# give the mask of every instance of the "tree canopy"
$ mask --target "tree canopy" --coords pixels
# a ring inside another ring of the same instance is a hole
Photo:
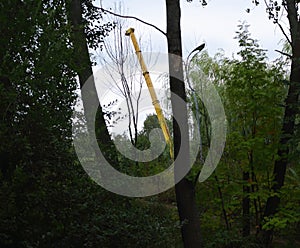
[[[59,0],[47,1],[25,0],[11,0],[0,3],[0,141],[0,247],[221,247],[299,247],[300,215],[299,119],[300,35],[299,1],[292,0],[278,1],[264,1],[268,16],[286,36],[286,47],[275,61],[269,61],[265,51],[251,34],[250,29],[256,27],[242,23],[238,25],[235,40],[239,46],[239,51],[232,57],[227,57],[221,52],[212,57],[204,50],[193,56],[188,67],[183,67],[180,21],[180,0],[166,0],[167,39],[169,58],[169,75],[164,79],[171,91],[183,100],[183,105],[177,104],[174,97],[166,98],[171,104],[174,118],[167,121],[174,142],[175,164],[175,179],[182,168],[189,164],[189,155],[193,148],[189,146],[189,140],[194,139],[193,126],[189,117],[191,113],[199,117],[201,142],[201,152],[193,165],[193,169],[171,189],[163,193],[149,197],[131,198],[114,194],[96,184],[84,170],[77,156],[73,141],[74,135],[80,134],[83,142],[89,142],[89,132],[95,132],[98,144],[105,157],[118,171],[134,177],[145,177],[154,175],[168,169],[174,162],[170,157],[168,148],[157,138],[151,138],[151,131],[160,126],[156,115],[151,114],[146,117],[139,131],[137,122],[133,123],[135,137],[125,134],[111,135],[107,118],[117,113],[98,103],[93,67],[96,63],[90,52],[100,49],[101,56],[106,56],[102,50],[104,40],[114,32],[124,32],[115,22],[106,22],[103,16],[112,13],[94,5],[93,0]],[[212,84],[220,96],[226,112],[227,137],[224,152],[217,168],[206,181],[198,184],[198,178],[211,145],[213,120],[203,101],[204,88]],[[132,160],[122,154],[113,143],[119,141],[134,145],[137,149],[146,151],[145,157],[152,156],[151,146],[163,152],[154,159],[146,162]],[[98,106],[95,120],[91,120],[91,114],[87,101],[93,98]],[[89,77],[93,82],[93,92],[83,93],[82,88]],[[281,25],[281,10],[286,14],[289,27],[287,32]],[[184,81],[184,75],[190,79],[191,87]],[[83,111],[75,104],[82,101]],[[260,7],[263,1],[251,1]],[[127,94],[131,95],[131,89],[127,84]],[[85,160],[92,163],[92,158],[86,156]],[[209,2],[202,0],[201,5],[206,6]],[[117,18],[127,17],[116,14]]]

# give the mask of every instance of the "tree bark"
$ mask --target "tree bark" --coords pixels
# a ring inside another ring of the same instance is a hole
[[[69,20],[72,26],[72,31],[71,38],[74,48],[74,59],[75,69],[77,73],[79,78],[80,88],[82,88],[87,80],[91,77],[93,81],[93,77],[92,65],[89,54],[86,36],[84,29],[84,24],[82,14],[82,0],[72,0],[69,7]],[[110,163],[117,163],[117,157],[115,151],[114,145],[112,141],[106,125],[101,105],[100,106],[96,90],[95,83],[93,82],[93,88],[88,92],[82,92],[82,97],[84,112],[86,118],[88,129],[91,123],[96,121],[95,130],[97,140],[100,147],[101,151],[106,158]],[[89,113],[89,106],[87,106],[85,99],[89,99],[89,102],[99,105],[96,116],[96,120],[92,119],[92,113]]]
[[[286,0],[286,6],[290,28],[292,48],[292,58],[289,90],[285,102],[285,109],[283,123],[278,152],[279,159],[275,162],[273,173],[274,177],[272,189],[273,193],[278,193],[284,184],[284,181],[286,173],[286,169],[289,162],[288,158],[289,152],[289,146],[294,134],[295,128],[295,120],[298,110],[300,87],[300,22],[297,10],[296,1],[292,0]],[[277,213],[280,202],[280,196],[276,194],[268,198],[264,214],[264,218],[272,217]],[[267,248],[271,243],[273,234],[273,230],[266,231],[263,231],[263,242]]]
[[[172,93],[178,96],[184,101],[186,102],[186,97],[185,86],[183,81],[182,52],[180,21],[180,5],[179,0],[166,0],[167,18],[167,34],[169,58],[170,88]],[[184,247],[189,248],[196,248],[202,247],[202,239],[200,230],[199,213],[196,203],[195,194],[195,187],[194,183],[186,178],[182,178],[176,185],[175,188],[177,204],[181,225],[181,230]],[[189,139],[187,117],[187,111],[186,106],[181,107],[176,104],[174,98],[171,96],[173,115],[180,120],[181,128],[173,116],[174,152],[175,158],[175,180],[177,179],[178,173],[183,165],[189,164]],[[185,152],[184,156],[178,154],[180,150]],[[172,54],[179,56],[175,58]]]
[[[242,210],[242,222],[243,226],[242,227],[242,231],[243,237],[248,237],[250,234],[250,200],[249,195],[250,191],[250,187],[247,185],[250,179],[250,175],[249,172],[243,172],[243,181],[245,185],[243,187],[243,191]]]

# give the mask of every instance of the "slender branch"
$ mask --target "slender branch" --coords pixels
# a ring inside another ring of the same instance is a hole
[[[228,221],[227,214],[225,207],[224,199],[223,194],[219,181],[218,177],[216,173],[216,171],[212,172],[214,173],[214,177],[216,182],[219,195],[221,201],[222,209],[223,214],[225,223],[226,224],[226,228],[229,232],[230,229],[230,226]]]
[[[105,12],[118,17],[122,18],[133,19],[138,21],[146,25],[150,26],[154,28],[160,32],[164,35],[167,36],[167,34],[159,28],[156,26],[152,24],[142,20],[138,18],[133,16],[121,15],[105,9],[101,7],[99,7],[93,6],[93,7],[102,11],[105,13]]]
[[[290,39],[284,30],[281,24],[277,21],[277,23],[280,29],[285,37],[289,43],[291,46],[292,44],[292,43]]]
[[[292,58],[293,57],[289,54],[278,50],[274,50],[277,52],[290,58],[291,60]]]
[[[286,4],[283,4],[284,9],[287,11],[288,11],[287,6]]]
[[[292,44],[292,43],[290,39],[284,30],[282,26],[279,22],[277,19],[276,24],[278,24],[279,27],[285,37],[289,43],[291,46]],[[266,0],[264,0],[265,4],[268,10],[270,8]],[[286,7],[285,9],[287,10]]]

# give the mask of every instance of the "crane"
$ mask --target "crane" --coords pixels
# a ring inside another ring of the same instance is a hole
[[[152,103],[155,109],[157,117],[165,139],[167,144],[169,145],[171,159],[174,160],[173,144],[168,127],[167,126],[166,121],[164,116],[158,99],[154,88],[152,82],[150,75],[143,58],[141,51],[134,33],[134,28],[130,28],[126,31],[125,35],[130,37],[134,47],[138,60],[142,70],[142,73],[146,82],[150,95],[151,95]]]

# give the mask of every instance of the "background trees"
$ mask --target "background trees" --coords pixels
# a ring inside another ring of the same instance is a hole
[[[0,180],[0,247],[91,247],[97,246],[106,247],[132,247],[137,246],[146,247],[151,245],[153,238],[157,240],[155,246],[160,247],[172,240],[173,233],[167,230],[175,225],[173,214],[161,205],[150,204],[115,196],[99,188],[88,178],[75,156],[72,145],[72,113],[75,105],[78,73],[81,84],[85,82],[91,69],[86,40],[97,43],[107,34],[96,29],[89,30],[86,22],[98,17],[89,6],[89,1],[73,1],[74,22],[69,22],[69,1],[48,1],[9,1],[1,3],[1,40],[0,93],[1,137],[0,154],[1,167]],[[165,219],[164,210],[170,216]],[[108,145],[101,140],[101,145]],[[107,30],[105,24],[102,30]]]
[[[272,190],[275,193],[269,197],[267,203],[264,214],[265,219],[272,218],[278,211],[280,201],[280,197],[279,193],[284,184],[287,167],[291,163],[290,156],[293,149],[293,137],[296,131],[296,119],[298,115],[299,94],[300,70],[300,26],[299,1],[291,0],[281,1],[283,2],[273,1],[265,1],[267,12],[269,15],[269,19],[273,20],[273,22],[279,26],[291,48],[293,54],[287,55],[291,60],[291,65],[289,81],[288,93],[285,99],[285,107],[280,139],[277,154],[279,158],[275,161],[273,173],[274,177],[273,181]],[[289,28],[289,35],[282,25],[278,14],[281,13],[282,9],[288,20]],[[273,231],[273,229],[263,232],[263,239],[267,247],[271,243]],[[255,5],[259,5],[259,1],[255,1]]]
[[[242,240],[242,236],[247,240],[251,239],[253,234],[259,234],[259,227],[264,220],[264,210],[268,198],[272,191],[272,171],[277,151],[283,114],[283,103],[287,93],[287,85],[285,84],[284,61],[278,60],[273,63],[269,63],[263,49],[259,45],[251,36],[248,30],[248,25],[240,24],[236,39],[240,44],[239,58],[226,58],[220,53],[214,58],[209,58],[205,52],[193,59],[191,77],[194,83],[193,87],[201,97],[201,88],[210,80],[218,90],[225,105],[228,127],[227,141],[223,158],[216,171],[215,176],[203,185],[199,185],[200,189],[198,194],[203,198],[201,207],[204,229],[208,228],[210,230],[216,227],[224,226],[223,235],[229,231],[229,237],[233,238],[237,232],[241,235],[233,241],[222,240],[211,243],[215,245],[219,242],[224,244],[234,245],[239,243],[238,239]],[[210,135],[205,126],[211,124],[199,97],[199,102],[202,125],[203,148],[204,156],[207,149],[207,141]],[[283,222],[287,221],[281,213],[274,222],[263,225],[263,229],[269,229],[272,225],[278,232]],[[214,202],[213,207],[206,207],[205,201]],[[215,222],[207,223],[207,219],[215,219]],[[197,73],[197,68],[202,73]],[[213,194],[213,197],[206,196]]]
[[[270,182],[270,173],[274,160],[274,156],[277,147],[282,113],[280,106],[284,98],[286,92],[283,83],[283,73],[279,63],[275,66],[266,64],[266,57],[263,50],[259,48],[255,40],[250,38],[246,27],[240,26],[240,30],[237,37],[242,51],[238,53],[241,57],[241,61],[233,62],[230,67],[233,77],[229,76],[225,76],[227,83],[226,90],[226,99],[229,103],[228,110],[232,127],[231,131],[235,134],[237,139],[242,141],[242,146],[239,151],[241,156],[238,162],[243,172],[243,198],[242,202],[243,222],[243,236],[250,236],[250,209],[251,200],[253,203],[255,222],[255,226],[259,226],[262,218],[262,205],[266,199],[262,197],[265,190],[266,182]],[[251,192],[256,195],[250,195]]]

